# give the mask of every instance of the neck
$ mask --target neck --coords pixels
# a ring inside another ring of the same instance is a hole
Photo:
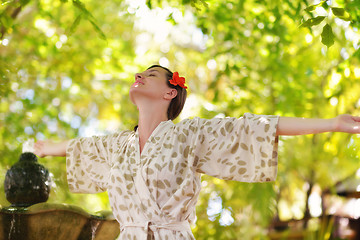
[[[143,146],[152,133],[155,129],[162,121],[166,121],[168,120],[167,115],[167,109],[168,105],[163,104],[159,103],[160,104],[155,104],[138,106],[139,112],[138,130],[139,136],[140,145]]]

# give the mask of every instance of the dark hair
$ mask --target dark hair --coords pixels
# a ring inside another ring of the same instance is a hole
[[[168,68],[158,65],[152,65],[146,70],[157,67],[164,69],[166,72],[166,76],[167,84],[168,86],[177,90],[177,96],[171,100],[167,112],[167,116],[169,120],[174,120],[181,112],[184,106],[186,99],[187,95],[187,91],[183,88],[178,85],[176,86],[172,85],[169,81],[173,78],[173,72],[171,72]],[[138,127],[138,126],[139,125],[135,126],[134,131],[136,131]]]
[[[164,69],[165,71],[166,69],[166,74],[167,84],[168,86],[177,90],[177,96],[171,100],[167,111],[167,115],[168,119],[173,120],[180,114],[184,106],[186,99],[187,95],[187,91],[183,88],[178,85],[176,86],[172,85],[169,81],[173,78],[173,72],[171,72],[168,68],[158,65],[153,65],[148,68],[149,69],[157,67]]]

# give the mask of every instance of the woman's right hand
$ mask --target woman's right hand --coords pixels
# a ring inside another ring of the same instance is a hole
[[[34,145],[35,152],[34,153],[39,157],[45,157],[49,155],[49,150],[51,147],[51,143],[48,141],[36,141]]]
[[[66,156],[66,149],[68,142],[69,141],[65,141],[58,143],[54,143],[48,140],[44,141],[37,141],[34,145],[35,152],[34,153],[38,156],[42,158],[42,157],[51,156]]]

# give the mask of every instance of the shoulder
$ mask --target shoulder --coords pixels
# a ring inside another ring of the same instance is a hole
[[[116,132],[112,134],[113,136],[113,137],[117,138],[122,137],[126,137],[131,136],[135,134],[135,131],[127,130],[123,131]]]
[[[135,133],[134,131],[126,130],[125,131],[121,131],[112,133],[105,135],[93,136],[89,138],[81,138],[84,139],[91,139],[96,142],[98,142],[119,143],[127,140],[132,137]]]
[[[98,135],[92,136],[92,138],[99,139],[114,139],[126,137],[131,135],[134,134],[134,131],[126,130],[125,131],[121,131],[108,134],[104,135]]]
[[[179,130],[186,128],[195,132],[198,130],[202,130],[205,128],[207,129],[219,127],[223,125],[228,125],[233,123],[238,120],[240,119],[238,118],[233,117],[219,118],[214,118],[208,119],[196,117],[195,117],[191,119],[185,119],[174,125]]]
[[[200,123],[201,122],[206,119],[202,119],[198,117],[194,117],[196,118],[189,118],[181,120],[179,123],[175,124],[175,129],[188,128],[191,126],[193,127],[197,127]]]
[[[233,122],[237,120],[239,120],[239,118],[232,117],[228,117],[222,118],[216,117],[209,119],[195,117],[191,119],[185,119],[176,124],[176,126],[185,126],[196,125],[201,126],[205,125],[219,124],[229,122]]]
[[[109,136],[115,140],[116,138],[117,142],[126,141],[130,138],[134,137],[135,133],[134,131],[128,130],[124,130],[126,131],[122,131],[114,133],[110,135]]]

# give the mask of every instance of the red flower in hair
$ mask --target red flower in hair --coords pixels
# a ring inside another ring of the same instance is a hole
[[[179,73],[178,72],[174,72],[173,74],[173,78],[169,80],[170,83],[175,86],[179,85],[181,87],[185,89],[187,89],[187,87],[185,85],[185,78],[183,77],[179,77]]]

